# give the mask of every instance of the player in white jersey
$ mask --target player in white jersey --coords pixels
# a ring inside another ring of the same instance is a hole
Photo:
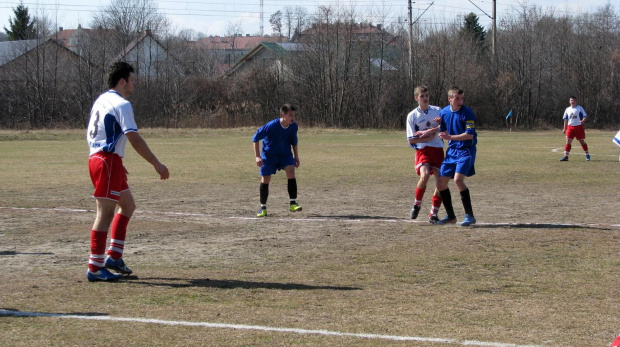
[[[423,86],[419,86],[414,89],[414,98],[418,103],[419,106],[408,114],[406,126],[407,128],[407,139],[411,147],[416,149],[415,164],[416,172],[420,177],[415,189],[414,204],[410,214],[411,219],[416,219],[420,211],[423,197],[427,187],[427,183],[431,175],[436,174],[436,179],[444,157],[444,143],[438,136],[440,121],[440,107],[429,105],[429,92],[427,87]],[[432,200],[432,206],[429,215],[429,222],[434,223],[439,221],[437,214],[442,202],[439,191],[435,188]]]
[[[563,131],[566,135],[566,141],[564,153],[564,157],[559,161],[568,161],[568,157],[570,152],[573,139],[576,138],[580,143],[585,153],[586,161],[590,161],[590,157],[587,145],[585,141],[585,131],[583,125],[587,119],[587,114],[581,105],[577,105],[577,100],[575,96],[570,96],[569,103],[570,101],[570,106],[565,111],[563,117],[564,122]]]
[[[159,161],[139,134],[130,102],[125,99],[133,93],[135,83],[132,66],[123,62],[117,62],[111,66],[108,77],[109,90],[101,95],[95,102],[92,108],[86,136],[90,150],[89,171],[95,190],[93,196],[96,200],[97,215],[90,234],[90,254],[87,275],[88,281],[113,281],[133,272],[125,264],[122,258],[128,222],[135,209],[135,202],[127,183],[127,171],[123,165],[122,159],[125,153],[125,146],[128,139],[135,151],[153,165],[162,180],[169,178],[169,172],[166,166]],[[105,252],[108,232],[111,224],[111,240],[106,259]],[[107,270],[111,269],[119,273],[113,273]],[[115,215],[117,204],[119,208]]]

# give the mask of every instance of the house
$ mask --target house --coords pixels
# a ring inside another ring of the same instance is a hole
[[[165,73],[172,72],[179,74],[183,74],[182,68],[175,58],[170,55],[164,45],[162,44],[147,30],[142,32],[132,41],[115,57],[114,61],[124,61],[130,64],[134,67],[136,76],[156,77]]]
[[[229,67],[235,64],[238,60],[260,44],[261,42],[280,43],[288,42],[288,40],[285,36],[275,37],[251,36],[249,35],[243,36],[237,35],[239,36],[214,36],[206,37],[196,41],[195,45],[197,48],[206,50],[216,57],[218,63]]]
[[[286,62],[294,55],[304,51],[310,49],[308,45],[300,43],[285,42],[281,43],[265,42],[261,42],[236,62],[227,72],[227,76],[231,76],[243,73],[254,68],[260,68],[264,70],[270,70],[286,76],[292,76],[292,69]]]
[[[0,42],[0,81],[22,82],[30,80],[41,81],[50,80],[61,81],[71,81],[78,78],[79,66],[84,66],[87,62],[74,52],[68,49],[57,41],[49,38],[47,39],[21,40]]]

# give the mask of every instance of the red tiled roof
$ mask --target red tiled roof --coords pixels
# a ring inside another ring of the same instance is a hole
[[[197,45],[204,48],[225,50],[226,49],[233,49],[232,45],[234,44],[234,49],[241,50],[250,50],[262,42],[286,42],[289,40],[285,37],[272,37],[252,36],[222,37],[217,36],[215,37],[206,37],[197,41]]]

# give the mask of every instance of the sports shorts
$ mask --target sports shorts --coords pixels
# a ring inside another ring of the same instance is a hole
[[[579,126],[567,126],[566,137],[567,139],[571,139],[576,138],[577,140],[581,140],[585,139],[585,131],[583,126],[581,125],[577,125]]]
[[[115,153],[98,152],[91,155],[89,159],[89,170],[92,182],[95,189],[93,196],[95,198],[103,198],[118,201],[122,192],[129,190],[127,179],[127,175],[122,163],[122,158]]]
[[[283,169],[287,166],[296,164],[295,160],[293,157],[292,153],[282,155],[269,155],[269,157],[263,154],[262,158],[263,160],[263,164],[260,168],[260,176],[269,176],[274,174],[278,171]]]
[[[438,172],[441,166],[444,159],[444,149],[441,147],[436,147],[426,146],[421,149],[416,150],[415,161],[415,166],[416,172],[419,177],[420,173],[420,169],[423,165],[427,164],[432,168],[431,174],[434,174],[434,172]]]
[[[453,178],[456,173],[462,174],[468,177],[475,175],[475,167],[474,167],[476,155],[476,147],[468,147],[460,149],[448,148],[445,158],[441,166],[440,172],[440,176]]]

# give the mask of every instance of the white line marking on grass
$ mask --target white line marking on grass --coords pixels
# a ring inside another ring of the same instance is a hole
[[[405,218],[401,219],[376,218],[360,219],[354,219],[336,216],[332,217],[302,218],[287,218],[228,216],[221,216],[209,214],[197,213],[150,211],[144,211],[136,210],[133,214],[146,214],[183,217],[195,217],[215,219],[227,219],[240,220],[273,221],[300,222],[336,222],[359,223],[415,223],[426,224],[429,222],[422,220],[413,220]],[[599,223],[595,224],[573,223],[514,223],[501,222],[497,223],[478,223],[471,227],[482,226],[511,227],[527,227],[536,228],[537,226],[542,228],[549,227],[611,227],[618,228],[620,224],[605,224]],[[41,211],[64,212],[71,213],[75,212],[80,213],[94,213],[94,210],[82,209],[60,208],[44,208],[6,207],[0,206],[0,209],[34,211]]]
[[[157,319],[135,318],[92,315],[78,315],[54,313],[34,312],[26,312],[7,310],[0,310],[0,316],[27,317],[44,317],[68,319],[94,320],[103,321],[126,322],[167,325],[172,326],[183,326],[215,328],[264,331],[271,332],[319,335],[343,337],[349,337],[398,341],[406,341],[431,342],[469,346],[506,347],[542,347],[537,345],[522,345],[507,343],[477,341],[475,340],[461,340],[449,338],[436,338],[409,336],[403,336],[359,333],[349,333],[325,330],[315,330],[249,325],[215,323],[163,320]]]

